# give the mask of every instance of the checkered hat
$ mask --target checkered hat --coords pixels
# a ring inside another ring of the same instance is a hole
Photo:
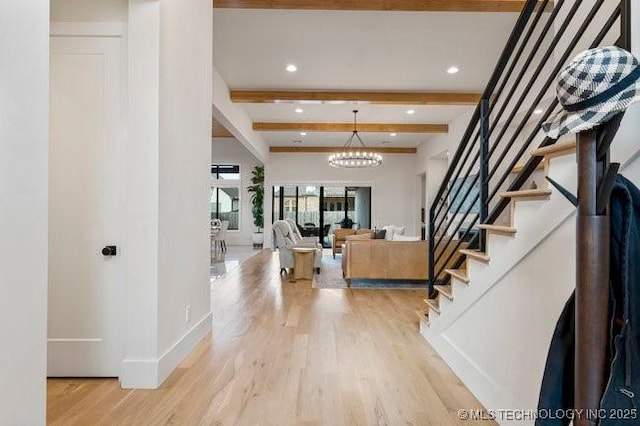
[[[563,109],[541,126],[548,137],[556,139],[563,135],[589,129],[606,122],[632,104],[640,100],[640,69],[637,59],[628,52],[618,47],[610,46],[587,50],[576,56],[559,74],[557,78],[557,97]]]

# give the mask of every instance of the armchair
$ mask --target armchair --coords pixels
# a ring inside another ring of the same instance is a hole
[[[284,219],[289,225],[292,231],[293,238],[295,243],[306,244],[316,244],[316,248],[322,249],[322,245],[318,241],[318,237],[303,237],[296,223],[293,219],[288,218]]]
[[[357,235],[368,234],[373,235],[373,231],[370,229],[361,229],[357,230],[353,229],[336,228],[333,235],[332,252],[334,260],[336,255],[342,253],[342,246],[345,242],[347,236],[352,235]]]
[[[297,242],[294,232],[291,228],[290,224],[285,220],[279,220],[273,223],[274,240],[279,253],[280,267],[280,272],[294,268],[294,248],[315,248],[316,250],[314,254],[314,268],[319,274],[320,270],[322,254],[322,250],[317,242]]]

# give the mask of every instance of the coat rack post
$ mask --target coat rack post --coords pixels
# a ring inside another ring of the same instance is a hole
[[[601,396],[604,390],[607,353],[609,280],[609,217],[605,214],[597,215],[597,189],[603,175],[604,164],[598,161],[596,130],[590,130],[578,134],[577,146],[578,180],[577,238],[576,305],[575,384],[575,408],[579,410],[583,409],[583,415],[574,423],[578,426],[589,426],[597,424]]]

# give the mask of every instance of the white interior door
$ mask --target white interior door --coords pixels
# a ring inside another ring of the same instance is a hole
[[[123,315],[123,264],[120,253],[122,215],[120,154],[122,142],[120,108],[121,95],[120,68],[120,38],[92,37],[52,37],[50,64],[50,140],[49,263],[48,320],[48,376],[118,376],[123,355],[122,333]],[[106,246],[117,246],[117,256],[104,256],[101,250]]]

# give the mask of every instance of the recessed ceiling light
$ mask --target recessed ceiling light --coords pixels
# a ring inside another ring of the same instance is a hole
[[[416,111],[414,109],[410,109],[405,112],[410,115],[416,114],[415,113]]]
[[[304,112],[305,111],[301,108],[296,108],[295,111],[296,113],[300,113],[299,114]]]
[[[537,108],[539,109],[534,110],[534,114],[538,115],[541,114],[542,114],[543,110],[541,108]]]
[[[305,132],[300,132],[300,136],[305,136],[308,134]]]
[[[452,74],[457,74],[455,73],[459,72],[459,68],[455,66],[452,66],[447,69],[447,73]]]
[[[298,70],[297,66],[293,64],[290,64],[286,66],[286,69],[287,71],[292,73],[297,71]]]
[[[398,134],[395,133],[390,133],[390,137],[394,137]]]

